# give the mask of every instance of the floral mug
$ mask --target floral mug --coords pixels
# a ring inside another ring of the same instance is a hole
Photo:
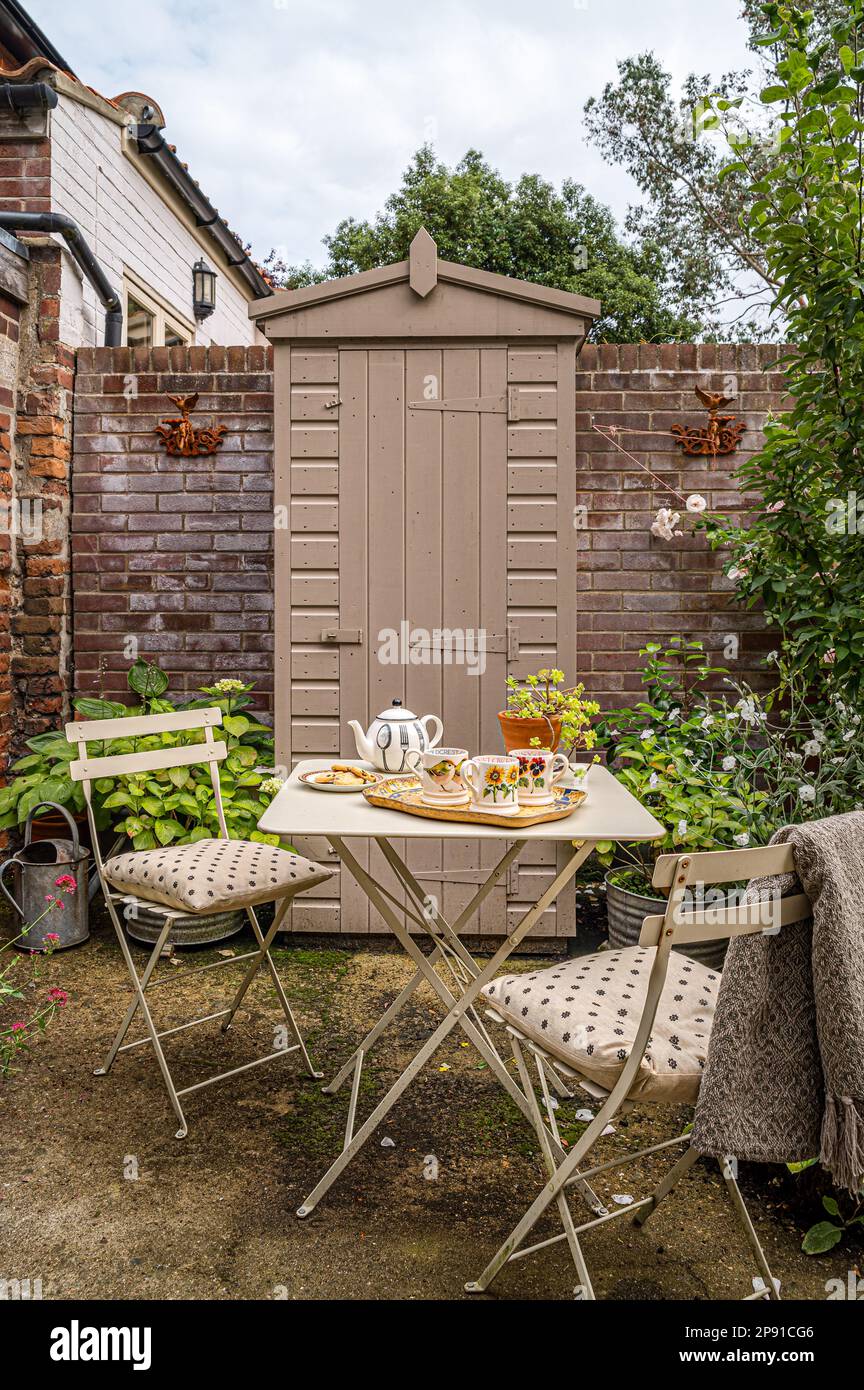
[[[535,807],[552,804],[554,800],[554,787],[569,770],[569,761],[564,753],[538,749],[520,749],[513,752],[519,763],[518,800],[521,805]]]
[[[462,780],[469,788],[472,810],[492,812],[497,815],[518,815],[517,787],[519,778],[519,763],[517,757],[510,755],[484,755],[467,760],[461,767]]]
[[[469,801],[469,794],[461,775],[463,765],[469,756],[468,750],[437,746],[421,751],[410,748],[405,755],[405,765],[418,776],[421,784],[421,798],[424,803],[437,806],[465,804]]]

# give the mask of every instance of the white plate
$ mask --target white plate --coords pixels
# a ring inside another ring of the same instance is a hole
[[[353,794],[362,793],[364,788],[373,786],[382,779],[378,773],[374,774],[374,781],[367,781],[354,786],[337,785],[332,783],[326,783],[316,780],[328,769],[320,768],[300,775],[299,780],[307,786],[324,792]]]

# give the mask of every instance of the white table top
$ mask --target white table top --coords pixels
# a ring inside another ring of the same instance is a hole
[[[354,837],[517,840],[648,841],[663,837],[664,828],[607,769],[594,765],[588,775],[586,800],[567,818],[523,828],[433,820],[370,805],[361,794],[337,794],[317,790],[298,781],[301,773],[330,766],[332,759],[313,759],[300,762],[259,821],[259,830],[287,838],[299,835],[350,838]]]

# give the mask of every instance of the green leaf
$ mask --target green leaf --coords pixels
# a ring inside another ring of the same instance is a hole
[[[223,726],[232,737],[241,738],[251,727],[250,721],[244,716],[239,715],[235,716],[226,716],[223,720]]]
[[[136,851],[154,849],[157,842],[151,830],[145,830],[133,836],[132,840],[133,846]]]
[[[86,719],[95,720],[102,720],[128,716],[130,712],[125,705],[100,698],[86,697],[78,697],[73,702],[74,709]]]
[[[828,1214],[839,1218],[840,1212],[838,1203],[835,1198],[827,1195],[823,1195],[822,1200],[823,1207]]]
[[[810,1228],[806,1234],[802,1243],[802,1250],[808,1254],[818,1254],[825,1253],[835,1247],[841,1239],[844,1233],[843,1229],[830,1222],[820,1222]]]
[[[154,664],[139,660],[132,665],[127,677],[128,684],[133,691],[144,699],[152,700],[162,695],[168,687],[169,680],[166,674]]]
[[[790,92],[786,86],[773,85],[765,88],[760,94],[760,99],[764,102],[769,104],[777,101],[786,99],[790,96]]]
[[[179,822],[174,819],[158,819],[155,823],[155,832],[159,842],[163,845],[169,844],[174,840],[182,837],[185,833],[185,829]]]

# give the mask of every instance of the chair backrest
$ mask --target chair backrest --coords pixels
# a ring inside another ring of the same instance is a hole
[[[708,895],[703,891],[716,885],[794,872],[794,856],[790,844],[760,848],[664,855],[658,858],[652,882],[655,887],[669,890],[666,912],[645,917],[640,936],[640,946],[658,946],[665,936],[675,946],[777,930],[811,916],[811,904],[806,894],[800,893],[781,898],[766,898],[744,903],[742,890],[728,894]]]
[[[204,709],[100,720],[71,722],[64,727],[67,740],[78,745],[79,758],[70,764],[69,773],[72,780],[83,784],[97,867],[102,870],[92,809],[91,783],[99,778],[167,770],[176,767],[208,763],[221,833],[228,839],[217,764],[228,755],[225,741],[215,741],[212,727],[221,725],[223,716],[218,706]],[[141,738],[166,733],[190,732],[203,729],[205,736],[203,742],[108,755],[88,755],[87,743]]]

